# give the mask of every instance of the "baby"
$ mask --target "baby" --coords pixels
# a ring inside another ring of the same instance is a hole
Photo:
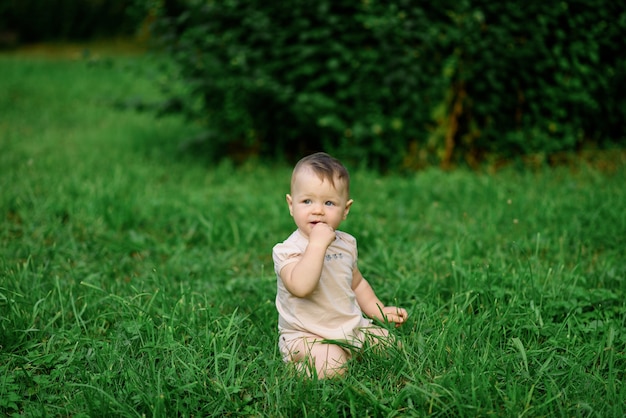
[[[387,343],[390,339],[387,330],[372,324],[372,319],[395,323],[397,327],[407,319],[406,309],[383,305],[357,267],[357,247],[355,238],[337,229],[346,218],[353,202],[349,193],[349,175],[346,169],[339,161],[325,153],[316,153],[304,158],[297,163],[292,173],[290,194],[286,195],[287,205],[297,227],[287,240],[273,247],[273,257],[277,280],[276,304],[279,315],[279,346],[285,362],[293,362],[322,378],[343,374],[352,350],[360,348],[365,340],[371,343]]]

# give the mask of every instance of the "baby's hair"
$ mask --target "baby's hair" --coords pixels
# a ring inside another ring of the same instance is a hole
[[[336,189],[335,179],[341,181],[345,186],[347,194],[349,195],[349,186],[350,180],[348,171],[340,161],[326,153],[322,152],[317,152],[301,159],[294,168],[292,176],[292,186],[297,172],[305,167],[309,168],[323,181],[329,181],[332,186]]]

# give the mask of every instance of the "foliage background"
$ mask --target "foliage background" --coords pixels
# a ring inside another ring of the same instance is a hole
[[[618,87],[624,83],[626,60],[618,51],[626,33],[626,11],[623,5],[607,0],[504,2],[473,0],[434,2],[399,0],[388,2],[322,0],[313,4],[297,1],[274,3],[252,0],[205,1],[179,0],[163,7],[156,34],[180,66],[177,76],[186,88],[172,95],[178,105],[174,108],[206,126],[205,143],[215,155],[234,149],[248,154],[292,157],[312,150],[325,149],[346,160],[380,168],[413,169],[436,163],[448,168],[461,161],[472,166],[522,155],[538,155],[544,161],[555,161],[562,152],[624,143],[624,120],[626,105]]]
[[[541,163],[559,163],[564,154],[591,148],[624,147],[626,104],[620,88],[626,81],[626,59],[620,49],[626,34],[626,9],[621,3],[608,0],[529,1],[522,3],[475,0],[428,2],[417,0],[372,1],[322,0],[313,4],[296,0],[276,3],[253,0],[19,0],[7,0],[0,5],[0,46],[10,46],[16,43],[132,35],[149,36],[161,50],[167,51],[177,62],[163,88],[169,96],[159,111],[180,113],[205,128],[201,136],[179,140],[216,160],[225,156],[240,160],[255,156],[292,160],[308,152],[323,149],[351,163],[386,170],[413,170],[436,164],[446,168],[461,164],[477,167],[486,162],[492,166],[519,157]]]

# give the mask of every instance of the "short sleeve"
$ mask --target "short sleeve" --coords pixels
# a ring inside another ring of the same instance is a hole
[[[301,259],[303,251],[294,245],[290,243],[284,242],[274,246],[272,255],[273,257],[275,273],[280,277],[280,271],[287,265],[298,261]]]

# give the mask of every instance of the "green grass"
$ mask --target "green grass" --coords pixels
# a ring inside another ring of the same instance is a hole
[[[412,316],[398,332],[404,346],[385,355],[366,351],[342,380],[314,381],[294,377],[282,363],[276,345],[275,279],[270,249],[294,229],[284,201],[291,167],[251,163],[238,168],[226,163],[215,166],[177,149],[181,140],[194,134],[195,128],[176,118],[160,119],[112,106],[129,98],[157,100],[159,75],[153,61],[137,55],[89,61],[78,59],[54,60],[16,54],[0,57],[0,395],[0,415],[17,416],[459,416],[547,416],[620,417],[625,415],[626,319],[624,250],[626,246],[626,166],[622,159],[607,173],[582,164],[575,169],[507,170],[491,175],[430,170],[406,177],[381,177],[366,171],[353,172],[353,209],[344,229],[359,239],[361,269],[382,299],[406,307]]]

